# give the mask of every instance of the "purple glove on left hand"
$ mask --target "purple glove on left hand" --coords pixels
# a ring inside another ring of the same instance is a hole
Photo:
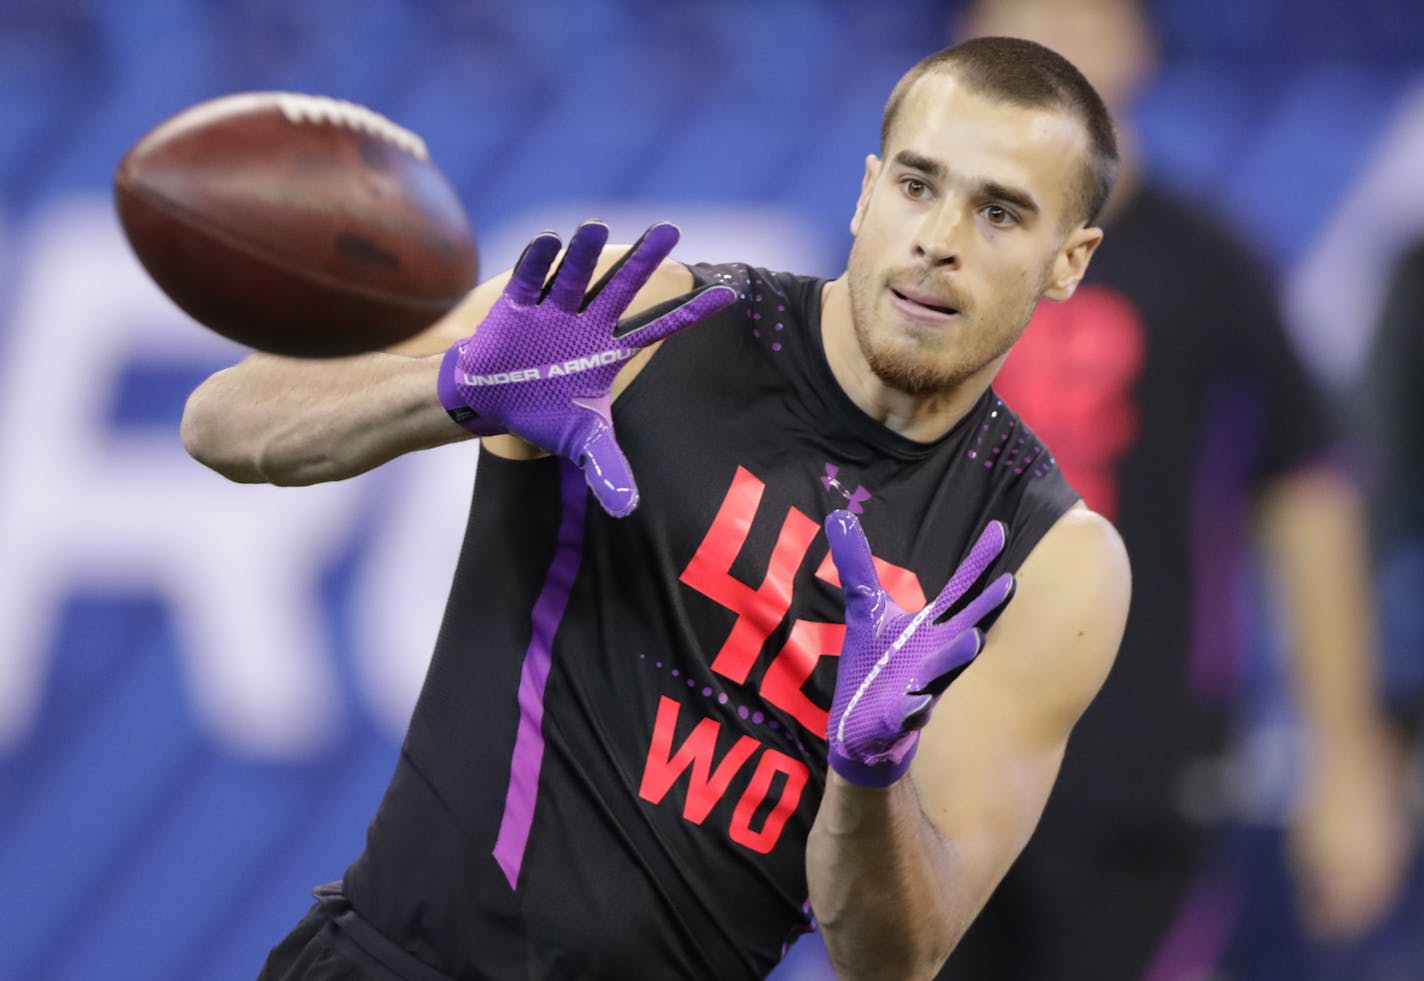
[[[942,624],[935,622],[968,591],[1003,550],[1006,540],[1006,527],[996,520],[989,524],[939,595],[913,616],[902,610],[881,586],[864,532],[855,516],[843,509],[828,516],[825,527],[846,600],[846,629],[828,726],[829,764],[842,778],[861,786],[884,787],[896,782],[909,768],[919,741],[919,731],[927,722],[932,709],[958,669],[975,659],[985,640],[978,624],[1009,600],[1014,590],[1014,577],[1007,572],[990,583],[959,612]]]
[[[729,305],[737,294],[727,286],[708,287],[676,300],[675,308],[660,307],[642,316],[653,320],[614,337],[621,316],[679,239],[678,229],[669,223],[654,224],[596,286],[585,294],[609,232],[603,223],[587,222],[575,231],[561,264],[546,288],[545,280],[561,242],[552,232],[539,235],[526,247],[506,288],[475,332],[449,348],[439,373],[438,398],[454,420],[478,436],[510,432],[579,466],[596,498],[608,513],[618,518],[633,512],[639,497],[628,463],[613,434],[610,393],[616,373],[637,351]]]

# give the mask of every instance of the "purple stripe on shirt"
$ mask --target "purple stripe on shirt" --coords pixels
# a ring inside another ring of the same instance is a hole
[[[1243,670],[1243,625],[1237,609],[1245,572],[1244,551],[1251,539],[1248,525],[1249,465],[1260,450],[1261,426],[1259,394],[1243,387],[1219,393],[1206,422],[1200,462],[1191,492],[1192,597],[1193,601],[1189,682],[1192,693],[1207,704],[1222,705],[1239,695]]]
[[[533,819],[544,749],[542,726],[545,689],[551,665],[554,640],[566,610],[570,593],[581,563],[587,494],[584,476],[577,466],[561,460],[562,515],[554,556],[531,615],[533,631],[523,661],[518,692],[520,715],[503,814],[493,853],[512,889],[516,889]]]
[[[1237,915],[1237,894],[1219,870],[1213,869],[1203,875],[1191,889],[1166,937],[1157,951],[1151,966],[1142,977],[1142,981],[1181,981],[1186,978],[1206,977],[1220,962]]]

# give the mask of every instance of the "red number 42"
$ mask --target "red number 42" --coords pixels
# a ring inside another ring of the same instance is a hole
[[[795,507],[789,508],[780,528],[762,585],[754,588],[731,575],[731,566],[744,546],[766,485],[746,469],[739,467],[713,523],[680,578],[682,582],[737,614],[729,635],[712,662],[711,670],[736,683],[745,683],[771,633],[783,622],[791,606],[794,578],[821,526]],[[784,645],[770,663],[760,681],[759,692],[765,702],[786,712],[818,737],[825,739],[829,710],[812,702],[803,689],[821,657],[838,656],[844,638],[845,624],[796,619]],[[914,572],[876,558],[875,565],[885,588],[902,608],[911,611],[921,609],[927,600]],[[837,571],[828,553],[814,575],[839,587]]]

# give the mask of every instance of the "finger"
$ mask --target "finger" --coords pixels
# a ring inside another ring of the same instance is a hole
[[[957,675],[958,671],[973,661],[983,649],[985,635],[975,627],[960,632],[947,643],[926,657],[917,668],[907,687],[907,694],[939,696]]]
[[[886,721],[904,734],[922,728],[928,723],[931,712],[945,690],[978,655],[983,648],[984,638],[982,632],[972,629],[962,632],[924,660],[909,681],[906,692],[895,701]]]
[[[547,273],[561,245],[560,240],[555,233],[546,231],[537,236],[528,243],[514,267],[510,280],[503,293],[510,301],[523,306],[534,305],[540,296]]]
[[[576,457],[590,489],[604,510],[613,517],[626,517],[637,507],[639,496],[629,463],[615,439],[613,428],[597,405],[575,402],[591,412],[593,417]]]
[[[958,632],[972,626],[987,630],[992,616],[1009,602],[1016,590],[1016,581],[1011,573],[1004,573],[991,583],[960,611],[941,627],[947,631]]]
[[[867,605],[873,606],[881,592],[881,586],[868,542],[857,518],[850,512],[842,509],[833,512],[825,519],[825,528],[833,560],[837,568],[845,597],[848,622],[855,615],[868,614]]]
[[[1001,553],[1006,542],[1006,526],[996,519],[988,524],[965,558],[954,571],[949,580],[934,601],[931,620],[936,620],[958,601]]]
[[[899,719],[891,718],[887,720],[891,725],[895,725],[902,734],[922,729],[928,722],[932,711],[938,697],[923,693],[908,693],[901,697],[897,711],[900,715]]]
[[[665,338],[723,309],[736,299],[736,293],[732,288],[724,286],[713,286],[694,293],[690,298],[669,312],[656,317],[651,322],[622,334],[619,339],[629,346],[643,347]]]
[[[584,309],[598,305],[602,311],[620,315],[671,251],[679,239],[681,233],[675,225],[664,222],[652,225],[627,252],[621,257],[589,292],[584,304]]]
[[[606,224],[596,221],[589,221],[580,225],[572,236],[567,249],[549,287],[548,300],[561,310],[576,312],[582,306],[585,294],[610,233]]]

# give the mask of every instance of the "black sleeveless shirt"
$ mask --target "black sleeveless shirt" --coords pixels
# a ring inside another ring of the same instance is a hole
[[[1076,497],[1041,443],[990,390],[949,434],[929,445],[905,439],[863,415],[834,380],[821,345],[821,281],[737,265],[698,266],[696,281],[734,285],[739,302],[666,342],[613,407],[616,429],[639,485],[642,501],[630,518],[610,519],[592,500],[577,469],[555,458],[518,462],[480,455],[471,514],[437,647],[389,790],[343,885],[358,914],[421,960],[453,978],[758,978],[772,970],[790,940],[810,927],[803,853],[826,779],[826,717],[843,633],[843,602],[821,523],[833,509],[858,512],[888,590],[907,609],[935,596],[986,522],[998,518],[1010,527],[1009,543],[992,574],[1016,568]]]

